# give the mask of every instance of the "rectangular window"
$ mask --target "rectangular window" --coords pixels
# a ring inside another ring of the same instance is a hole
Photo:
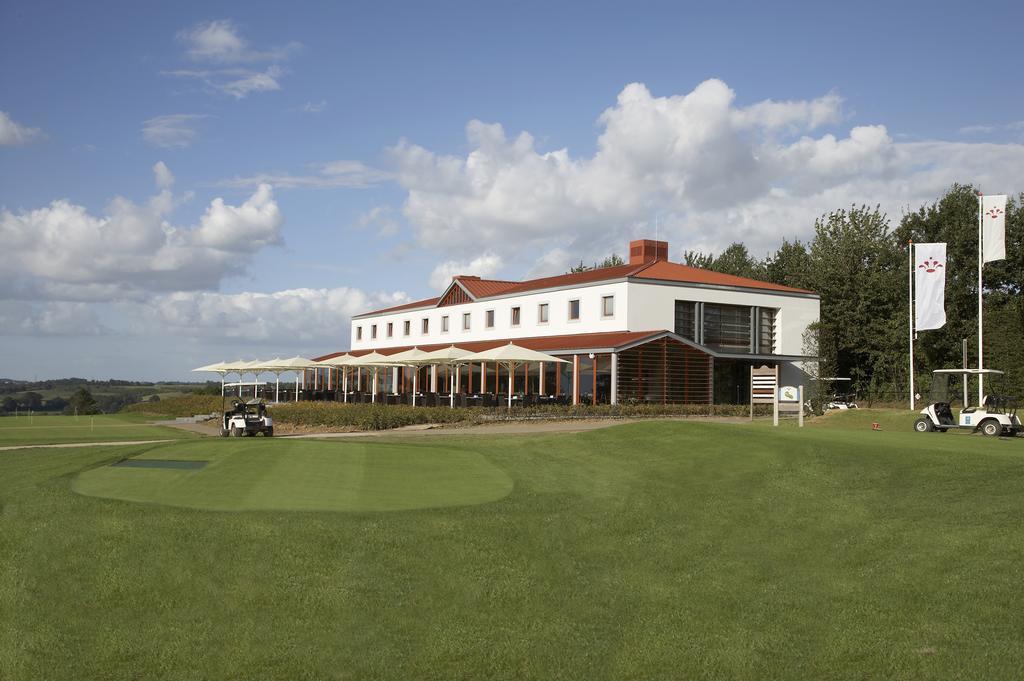
[[[360,326],[356,328],[356,339],[358,340],[362,340],[363,330],[361,326]]]
[[[601,311],[602,317],[614,317],[614,296],[602,296],[602,304]]]
[[[773,308],[758,308],[758,352],[764,354],[775,354],[775,333],[777,310]]]
[[[421,327],[421,332],[424,336],[429,334],[429,319],[423,317]]]
[[[675,300],[675,321],[674,330],[676,334],[690,341],[697,341],[697,316],[696,312],[697,306],[696,302],[689,301]]]
[[[486,328],[494,328],[494,310],[487,310],[485,314],[485,324]]]
[[[377,325],[375,324],[371,326],[371,339],[376,339],[377,337]]]
[[[568,309],[568,317],[570,321],[579,320],[580,316],[580,303],[579,299],[569,300]]]
[[[538,305],[538,323],[543,324],[548,323],[549,319],[549,304],[543,303]]]
[[[406,319],[403,323],[403,332],[405,336],[409,336],[411,332],[411,321]]]
[[[389,338],[393,337],[393,326],[394,326],[392,322],[388,322],[387,325],[387,337]]]
[[[464,313],[462,317],[462,328],[466,331],[470,330],[471,324],[471,313]]]
[[[449,329],[449,317],[446,315],[441,317],[441,333],[448,333]]]
[[[751,307],[745,306],[725,305],[704,303],[703,308],[703,344],[711,348],[735,352],[750,352],[752,340],[751,331]]]
[[[511,325],[514,327],[520,325],[520,316],[521,309],[519,306],[511,308]]]

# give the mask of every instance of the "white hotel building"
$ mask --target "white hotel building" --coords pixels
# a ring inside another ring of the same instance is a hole
[[[453,345],[476,352],[510,342],[564,358],[569,362],[522,368],[512,377],[514,393],[560,397],[566,403],[646,402],[651,403],[741,403],[749,400],[749,366],[779,366],[781,384],[803,383],[799,363],[813,359],[804,355],[804,331],[819,318],[819,296],[813,292],[705,270],[669,262],[667,242],[642,240],[631,242],[629,264],[525,281],[487,280],[472,276],[456,276],[441,296],[354,316],[351,325],[350,353],[358,356],[375,350],[387,356],[413,347],[431,350]],[[458,392],[466,394],[506,394],[509,374],[496,366],[475,364],[460,370]],[[380,379],[380,393],[408,393],[414,369],[393,369]],[[444,383],[432,378],[429,369],[421,369],[419,384],[445,393]],[[359,384],[366,391],[365,373]]]

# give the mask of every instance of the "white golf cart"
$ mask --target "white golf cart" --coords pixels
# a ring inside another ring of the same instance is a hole
[[[233,437],[254,436],[261,433],[266,437],[273,437],[273,421],[267,413],[265,402],[261,399],[253,399],[246,402],[235,399],[231,410],[224,410],[221,432],[222,437]]]
[[[958,418],[954,418],[949,397],[949,381],[959,375],[965,383],[969,376],[983,376],[995,383],[998,377],[1004,375],[1002,371],[987,369],[943,369],[933,371],[932,403],[920,412],[921,416],[914,422],[914,429],[918,432],[943,432],[954,428],[965,429],[991,436],[1007,435],[1012,436],[1024,431],[1017,413],[1016,400],[993,393],[985,396],[981,405],[976,407],[964,406],[960,411]]]

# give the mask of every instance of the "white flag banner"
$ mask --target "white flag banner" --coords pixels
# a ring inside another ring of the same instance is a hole
[[[984,195],[982,199],[983,247],[983,262],[988,262],[1005,259],[1005,215],[1007,199],[1006,195]]]
[[[915,329],[920,330],[939,329],[947,323],[944,302],[946,260],[946,243],[914,243],[915,255]]]

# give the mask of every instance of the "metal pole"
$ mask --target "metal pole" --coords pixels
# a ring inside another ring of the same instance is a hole
[[[778,366],[775,367],[775,376],[773,396],[773,426],[779,426],[779,388],[780,390],[779,381],[779,375]]]
[[[909,375],[910,407],[911,411],[915,409],[915,387],[914,364],[914,301],[913,297],[914,269],[914,246],[912,240],[908,242],[908,260],[909,264],[908,283],[909,337]]]
[[[968,405],[968,375],[964,373],[962,389],[963,395],[963,401],[962,405],[965,409]],[[962,366],[965,370],[968,368],[967,359],[967,340],[966,338],[962,340]]]
[[[983,215],[982,211],[983,201],[983,194],[979,191],[978,200],[978,313],[978,370],[984,369],[983,358],[983,241]],[[984,398],[984,375],[979,372],[978,381],[978,405],[981,406]]]
[[[800,428],[804,427],[804,386],[800,385],[798,388],[799,408],[799,412],[798,423]]]

